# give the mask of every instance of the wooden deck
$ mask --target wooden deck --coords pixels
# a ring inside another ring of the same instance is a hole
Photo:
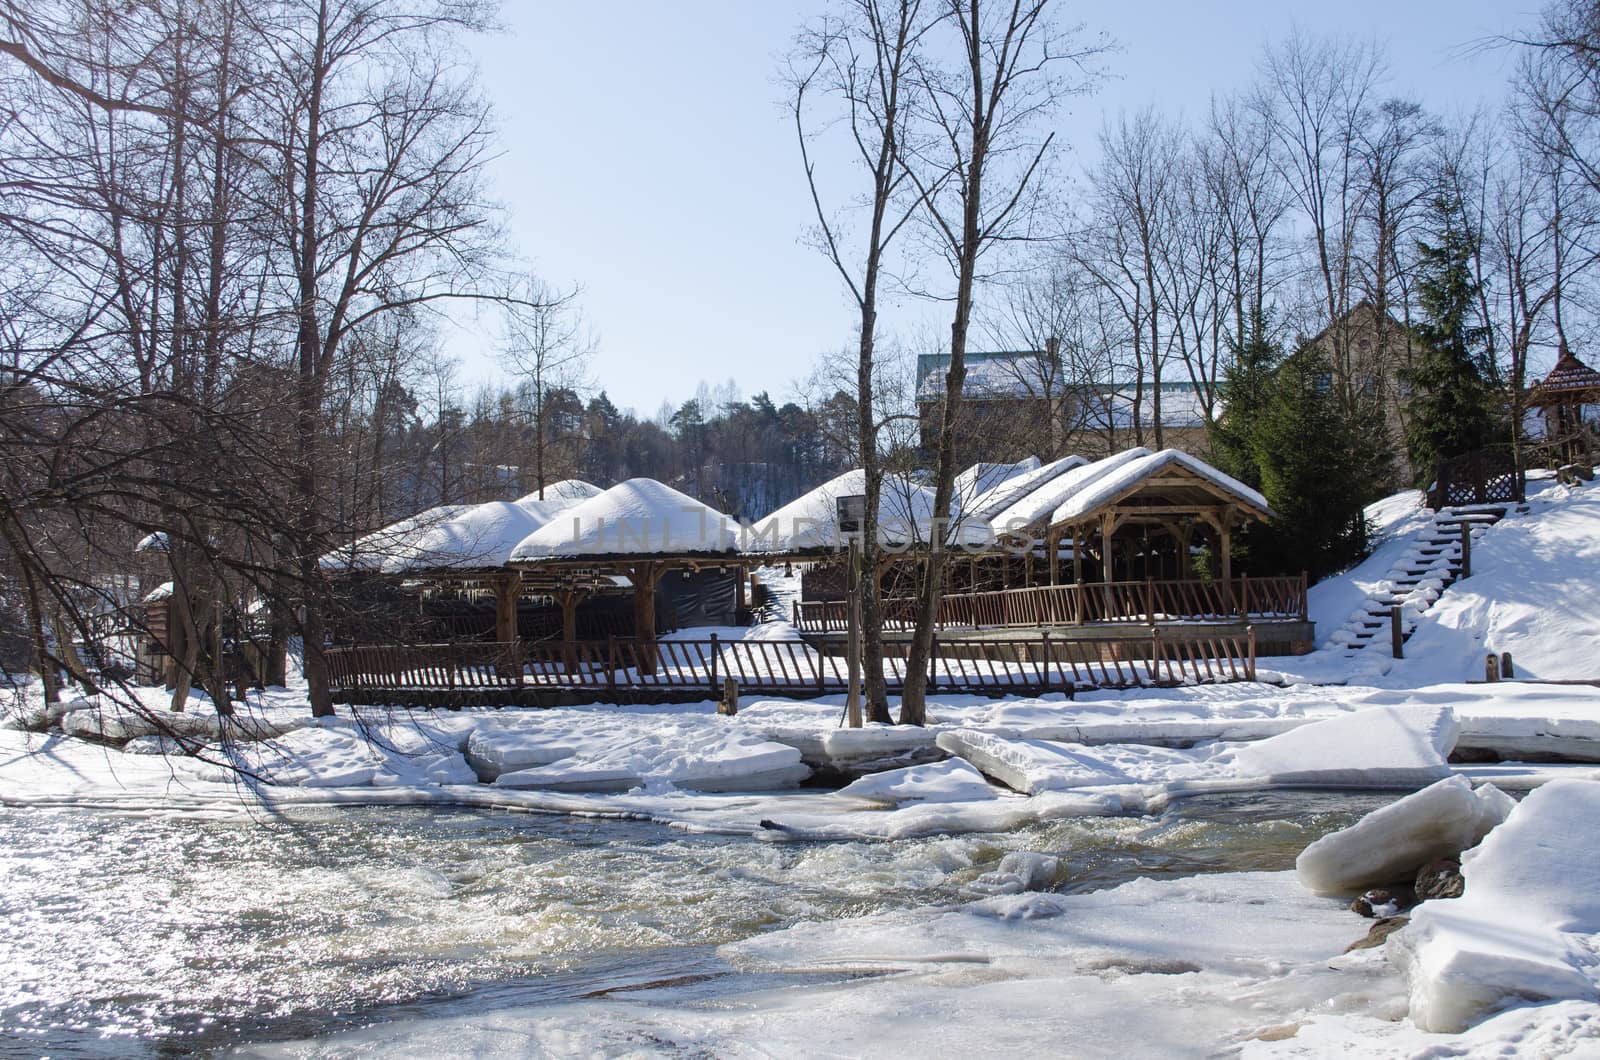
[[[533,642],[359,646],[328,649],[326,656],[336,699],[349,702],[433,705],[506,704],[549,705],[571,702],[661,702],[718,698],[724,677],[736,678],[742,693],[804,698],[843,694],[847,685],[846,661],[840,654],[804,641],[723,640],[714,637],[704,640]],[[1049,636],[999,641],[937,640],[930,662],[928,692],[1003,695],[1071,694],[1078,688],[1123,688],[1255,680],[1255,634],[1198,629],[1180,637],[1149,630],[1144,636],[1060,639]],[[906,643],[885,644],[884,677],[892,694],[905,686]]]

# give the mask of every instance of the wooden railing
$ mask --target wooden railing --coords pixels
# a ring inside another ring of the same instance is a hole
[[[822,652],[803,641],[724,640],[714,636],[704,640],[536,642],[362,646],[330,648],[324,653],[336,696],[393,696],[388,702],[404,702],[406,692],[455,693],[465,703],[475,690],[565,690],[607,694],[660,691],[720,696],[724,677],[736,678],[742,691],[800,697],[840,694],[847,689],[846,661],[841,655]],[[1255,680],[1255,633],[1212,635],[1199,629],[1178,634],[1153,630],[1147,635],[1062,640],[1046,634],[1024,640],[943,642],[935,638],[927,675],[928,692],[1039,694],[1091,687],[1125,687]],[[886,642],[883,675],[890,692],[903,690],[907,675],[907,642]]]
[[[1083,583],[945,595],[940,601],[936,629],[1028,628],[1104,623],[1135,624],[1269,620],[1304,620],[1307,616],[1307,582],[1305,574],[1289,577],[1252,578],[1247,576],[1229,582],[1190,580]],[[795,627],[805,633],[842,632],[848,627],[846,601],[796,601],[792,615]],[[916,601],[910,598],[890,598],[883,600],[884,628],[890,631],[909,631],[914,625]]]

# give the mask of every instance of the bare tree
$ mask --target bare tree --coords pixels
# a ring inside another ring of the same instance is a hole
[[[562,293],[536,277],[527,277],[522,284],[517,302],[508,307],[501,351],[507,365],[527,384],[534,437],[533,456],[533,486],[541,500],[548,482],[546,453],[549,434],[548,409],[551,392],[557,388],[572,390],[586,385],[585,369],[596,347],[576,303],[577,288]]]
[[[926,573],[920,586],[899,721],[910,724],[925,723],[927,670],[939,602],[958,459],[956,434],[966,373],[965,356],[980,262],[1000,243],[1032,237],[1039,177],[1054,136],[1041,130],[1046,119],[1065,95],[1087,90],[1093,79],[1088,65],[1104,46],[1074,44],[1078,28],[1061,34],[1047,17],[1048,0],[944,0],[940,29],[953,38],[949,65],[918,57],[922,119],[932,131],[925,144],[903,145],[934,241],[950,267],[952,315],[949,352],[935,456],[934,517]]]
[[[921,0],[849,0],[834,14],[815,22],[800,35],[790,60],[791,110],[817,223],[817,243],[846,286],[858,314],[853,392],[856,414],[854,446],[863,467],[866,497],[857,574],[864,628],[862,641],[867,717],[874,722],[890,721],[882,663],[882,615],[880,589],[879,514],[884,477],[880,435],[884,426],[877,394],[880,288],[890,262],[891,248],[919,205],[905,164],[917,83],[910,74],[931,24]],[[826,205],[813,151],[821,135],[829,130],[842,131],[846,155],[865,185],[852,213],[865,216],[859,231]],[[819,95],[835,108],[831,119],[817,124],[811,108]]]

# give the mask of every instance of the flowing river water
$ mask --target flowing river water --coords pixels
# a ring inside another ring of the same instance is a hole
[[[1059,890],[1094,890],[1140,877],[1289,867],[1305,844],[1395,797],[1391,795],[1269,793],[1183,800],[1156,818],[1072,818],[1003,834],[939,836],[880,843],[766,841],[679,833],[653,824],[464,810],[372,808],[296,812],[292,817],[128,815],[72,810],[0,810],[0,1054],[96,1057],[219,1051],[234,1043],[315,1037],[395,1017],[534,1004],[665,979],[731,974],[714,947],[801,920],[858,916],[890,908],[968,901],[973,882],[1013,849],[1060,855]]]

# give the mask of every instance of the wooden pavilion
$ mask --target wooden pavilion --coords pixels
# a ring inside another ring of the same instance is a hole
[[[1528,392],[1527,407],[1542,411],[1545,422],[1545,437],[1559,463],[1592,463],[1596,429],[1600,419],[1600,373],[1580,360],[1563,343],[1558,362],[1549,374]]]

